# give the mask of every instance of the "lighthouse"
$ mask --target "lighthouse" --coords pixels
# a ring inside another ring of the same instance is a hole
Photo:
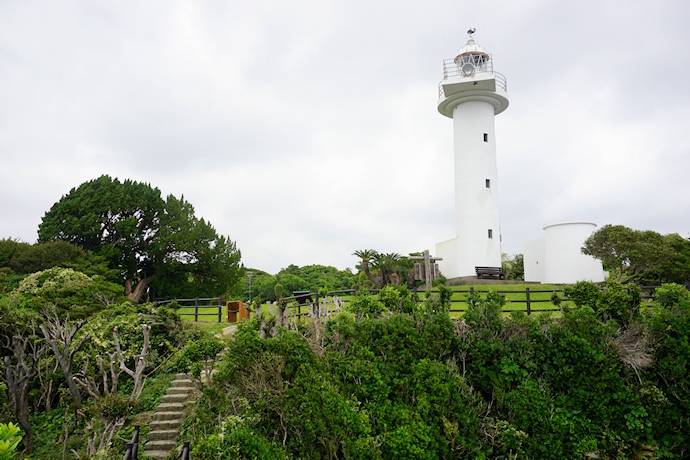
[[[458,52],[455,58],[445,60],[443,64],[443,79],[439,85],[438,112],[453,119],[454,144],[455,210],[456,238],[436,244],[436,255],[444,259],[438,263],[440,270],[448,279],[475,275],[475,267],[501,267],[501,239],[499,213],[497,166],[494,117],[504,111],[508,106],[507,82],[504,76],[494,71],[492,56],[475,42],[473,28],[468,33],[467,43]]]

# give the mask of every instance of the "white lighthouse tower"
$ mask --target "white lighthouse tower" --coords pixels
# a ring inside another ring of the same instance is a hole
[[[438,109],[441,114],[453,119],[454,137],[456,238],[436,244],[436,255],[443,258],[438,267],[447,278],[474,276],[476,266],[501,267],[501,242],[497,188],[497,169],[494,116],[505,110],[509,104],[505,77],[494,71],[491,55],[475,42],[471,28],[466,45],[460,49],[456,57],[444,61],[444,75],[439,87]]]

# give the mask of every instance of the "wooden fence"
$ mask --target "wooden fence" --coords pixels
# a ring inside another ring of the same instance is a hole
[[[165,306],[175,302],[177,303],[176,312],[183,317],[189,317],[193,316],[195,322],[199,321],[199,317],[210,316],[216,316],[219,322],[223,322],[223,311],[225,307],[225,303],[222,297],[217,297],[213,298],[174,299],[154,302],[158,305]],[[178,312],[181,308],[188,309],[194,308],[194,312]],[[202,308],[202,312],[198,311]],[[214,310],[210,312],[207,310]]]
[[[524,304],[525,308],[504,309],[503,312],[523,311],[528,315],[539,312],[560,311],[559,307],[554,306],[550,298],[534,298],[547,294],[559,293],[562,300],[567,301],[572,299],[562,295],[563,289],[534,289],[527,287],[523,290],[501,290],[477,289],[471,287],[465,290],[453,290],[454,295],[459,294],[467,294],[462,298],[451,299],[451,305],[450,312],[465,312],[468,308],[453,308],[454,304],[467,303],[467,296],[475,293],[484,294],[493,291],[506,297],[519,296],[523,298],[506,298],[507,304]],[[225,305],[222,297],[210,298],[176,299],[155,302],[159,305],[167,305],[173,302],[177,302],[177,310],[179,315],[185,317],[194,317],[194,322],[199,321],[199,317],[212,316],[217,317],[217,322],[222,322]],[[288,311],[287,316],[294,317],[309,315],[308,305],[320,307],[326,302],[333,305],[333,309],[326,304],[326,313],[331,314],[338,311],[337,303],[330,299],[323,299],[318,292],[298,291],[294,295],[284,299],[288,302]],[[326,296],[350,297],[358,294],[359,289],[351,289],[347,290],[329,291]],[[642,288],[644,301],[654,301],[654,289],[661,286],[646,286]],[[413,298],[418,299],[423,292],[415,289]],[[376,289],[370,289],[365,291],[375,295],[380,291]],[[179,312],[183,307],[185,310],[193,308],[193,312]],[[545,303],[550,303],[553,307],[546,307],[538,308]],[[432,290],[431,294],[438,294],[439,290]],[[344,303],[350,301],[345,298],[340,302]]]

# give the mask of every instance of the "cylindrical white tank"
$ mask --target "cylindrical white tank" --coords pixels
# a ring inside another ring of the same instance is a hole
[[[596,229],[596,223],[575,221],[573,222],[564,222],[545,225],[544,252],[545,261],[544,274],[544,283],[571,284],[580,281],[588,281],[599,282],[604,281],[604,274],[601,262],[593,257],[582,254],[581,250],[585,241]]]

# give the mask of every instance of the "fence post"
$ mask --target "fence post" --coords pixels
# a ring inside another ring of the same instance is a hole
[[[218,322],[221,323],[222,321],[222,307],[223,303],[222,300],[223,300],[221,295],[218,299],[219,302],[218,307]]]
[[[529,287],[526,287],[526,291],[525,289],[526,295],[527,314],[529,317],[531,313],[530,292]]]
[[[318,287],[315,291],[315,307],[317,312],[320,312],[319,297]]]
[[[199,297],[195,298],[195,317],[194,321],[197,322],[198,320],[198,311],[199,305],[198,298]]]

